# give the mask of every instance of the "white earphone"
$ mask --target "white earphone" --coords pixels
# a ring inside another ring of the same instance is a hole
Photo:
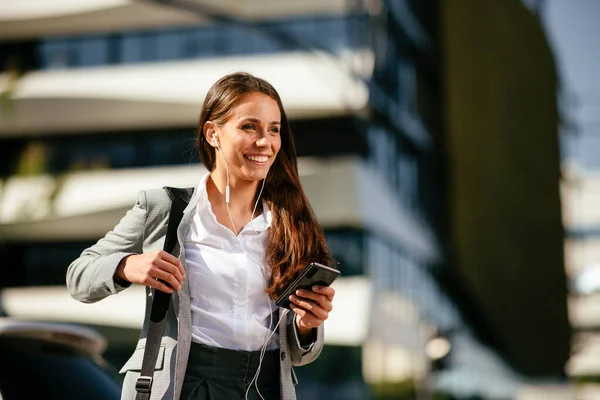
[[[264,400],[264,399],[258,388],[258,384],[257,380],[261,369],[262,363],[266,350],[268,344],[270,340],[276,332],[281,322],[281,318],[272,330],[273,324],[273,315],[271,312],[269,324],[270,333],[267,337],[261,349],[259,360],[259,365],[255,374],[248,386],[245,395],[245,399],[248,399],[248,394],[250,387],[254,384],[260,398]],[[213,142],[222,155],[225,162],[226,172],[226,207],[233,229],[237,232],[232,216],[229,209],[230,196],[229,173],[228,163],[222,150],[216,133],[212,133]],[[250,224],[256,236],[258,236],[257,232],[254,228],[253,223],[254,215],[263,191],[266,179],[266,174],[259,193],[259,194],[253,209]],[[263,270],[263,273],[266,278],[266,273],[264,270],[264,251],[263,249],[262,260],[259,260],[259,264]],[[242,243],[240,238],[238,236],[243,252],[247,255],[248,254]],[[270,299],[269,295],[266,295],[268,304],[270,304]]]
[[[223,152],[221,150],[219,141],[215,132],[213,132],[212,135],[214,144],[216,145],[219,151],[223,156],[224,161],[225,159],[225,164],[227,173],[226,176],[227,177],[226,188],[225,198],[226,204],[229,204],[230,200],[230,193],[229,176],[228,163]],[[232,224],[233,226],[233,221]]]

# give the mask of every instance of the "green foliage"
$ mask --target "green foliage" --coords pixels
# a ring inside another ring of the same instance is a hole
[[[371,385],[374,400],[403,400],[416,399],[417,395],[417,389],[415,381],[411,379],[394,382],[381,382]]]
[[[14,58],[9,58],[4,67],[5,73],[5,81],[0,86],[0,113],[4,114],[7,118],[13,114],[14,110],[13,96],[16,89],[17,84],[24,74],[19,65],[19,62]]]
[[[373,400],[417,400],[421,399],[434,400],[453,400],[453,397],[447,394],[440,392],[435,392],[430,395],[419,394],[418,384],[413,378],[395,382],[382,382],[370,385],[373,396]]]

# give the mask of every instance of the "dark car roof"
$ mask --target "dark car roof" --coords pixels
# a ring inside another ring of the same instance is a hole
[[[86,353],[92,357],[100,357],[106,349],[107,345],[106,339],[95,331],[84,327],[67,324],[52,323],[20,320],[14,318],[0,317],[0,340],[4,337],[14,337],[34,339],[63,344],[75,348]]]

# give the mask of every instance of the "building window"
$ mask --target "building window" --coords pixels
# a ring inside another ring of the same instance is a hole
[[[338,229],[336,230],[326,230],[325,233],[328,247],[337,263],[337,267],[343,276],[365,275],[364,265],[365,261],[364,254],[364,235],[363,231],[357,230],[350,230]]]
[[[300,399],[328,400],[332,399],[359,400],[371,398],[370,390],[363,377],[362,370],[362,351],[361,347],[325,345],[318,359],[306,367],[294,369],[301,383],[297,389],[297,394]]]
[[[108,61],[109,50],[108,52],[109,43],[104,36],[99,36],[95,37],[88,37],[80,41],[78,48],[78,51],[80,55],[80,66],[85,67],[96,66],[108,64],[109,60]]]
[[[459,324],[459,317],[455,306],[448,297],[444,295],[434,277],[427,266],[417,260],[407,251],[392,245],[376,235],[368,234],[366,239],[366,246],[367,258],[366,267],[374,285],[373,289],[375,293],[392,292],[400,296],[418,309],[419,314],[438,327],[451,327]],[[414,312],[407,308],[400,312]]]
[[[142,36],[140,35],[131,34],[122,38],[120,45],[120,50],[119,50],[121,62],[126,63],[134,63],[142,61]]]
[[[204,25],[191,27],[128,31],[110,35],[80,36],[44,39],[39,46],[39,53],[42,60],[41,66],[46,69],[84,67],[122,63],[155,62],[183,59],[195,59],[210,56],[223,56],[273,53],[283,51],[308,50],[318,48],[334,53],[339,53],[345,49],[361,48],[368,45],[368,20],[366,16],[340,16],[297,18],[275,21],[259,22],[251,25],[229,23]]]
[[[19,286],[31,286],[64,285],[67,268],[73,260],[77,258],[85,248],[91,246],[94,242],[62,242],[60,243],[6,243],[0,246],[0,254],[7,265],[18,265],[20,268],[5,268],[3,272],[3,278],[0,283],[0,287]]]
[[[44,69],[57,69],[66,68],[72,66],[73,58],[68,57],[71,53],[70,46],[70,41],[59,39],[53,39],[42,44],[40,49],[41,67]]]
[[[3,142],[3,146],[12,149],[4,159],[0,160],[0,176],[18,175],[32,175],[44,173],[57,174],[70,171],[79,170],[118,168],[131,168],[148,166],[189,164],[199,162],[195,144],[195,133],[191,130],[165,130],[150,132],[135,132],[103,134],[53,136],[31,139],[7,140]]]
[[[215,26],[210,25],[182,31],[178,36],[179,44],[174,44],[180,49],[177,58],[187,59],[207,57],[216,55],[219,51],[219,49],[225,50],[223,41],[219,36],[219,32]]]
[[[419,167],[416,155],[403,139],[397,135],[394,131],[385,124],[374,122],[369,128],[367,132],[369,144],[369,154],[368,158],[374,169],[380,173],[395,190],[398,194],[402,206],[406,207],[411,210],[419,217],[422,213],[422,206],[420,203],[419,180]]]

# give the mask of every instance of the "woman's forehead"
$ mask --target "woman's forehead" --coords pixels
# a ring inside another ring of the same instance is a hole
[[[267,95],[260,93],[250,93],[243,96],[232,111],[232,116],[237,119],[242,118],[246,118],[259,120],[262,122],[280,122],[280,112],[278,103],[274,99]]]

